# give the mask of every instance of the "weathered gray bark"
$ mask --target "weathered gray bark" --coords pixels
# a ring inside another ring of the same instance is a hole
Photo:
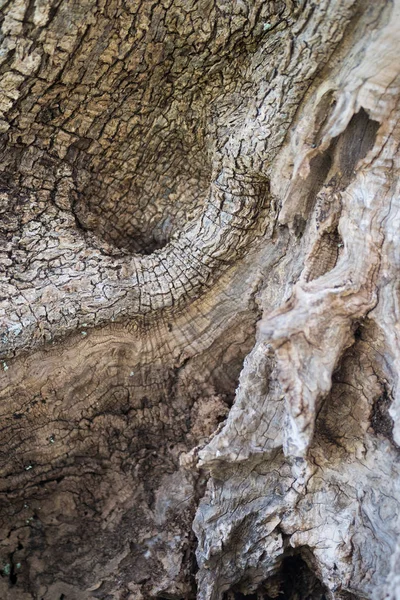
[[[0,598],[7,600],[149,600],[154,598],[216,600],[250,597],[300,599],[400,599],[400,391],[399,194],[400,0],[300,0],[2,0],[1,7],[0,100],[0,291],[1,358]]]

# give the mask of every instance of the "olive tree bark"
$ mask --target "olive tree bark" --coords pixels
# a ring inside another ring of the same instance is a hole
[[[0,457],[0,600],[236,600],[245,598],[301,600],[400,600],[400,149],[400,0],[0,0]]]

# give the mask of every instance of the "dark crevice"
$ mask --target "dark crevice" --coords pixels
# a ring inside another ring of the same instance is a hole
[[[10,556],[10,572],[9,577],[10,585],[13,586],[17,583],[17,576],[14,563],[12,559],[12,556]]]
[[[345,189],[354,177],[357,164],[360,160],[364,159],[368,152],[373,148],[379,126],[378,122],[370,119],[366,111],[362,107],[360,111],[353,115],[346,128],[343,132],[336,137],[332,139],[328,149],[320,155],[313,158],[310,163],[310,174],[307,180],[311,178],[316,180],[316,186],[321,187],[329,174],[329,184],[332,184],[339,189]],[[320,142],[319,136],[321,135],[319,129],[314,146],[318,146]]]
[[[340,178],[340,188],[345,189],[354,177],[354,171],[358,162],[364,158],[374,145],[377,132],[379,128],[379,122],[371,120],[365,110],[362,107],[359,112],[354,114],[347,127],[343,133],[337,138],[335,156],[335,166]]]
[[[223,600],[327,600],[327,590],[315,573],[312,567],[313,558],[311,551],[307,548],[302,548],[283,558],[278,572],[257,588],[246,592],[243,585],[239,584],[223,595]]]
[[[331,232],[325,231],[317,241],[313,250],[313,255],[309,257],[308,263],[304,278],[307,282],[312,281],[324,275],[333,269],[336,265],[339,255],[339,250],[342,245],[342,240],[336,228],[335,230]]]
[[[281,580],[282,582],[280,591],[277,597],[283,600],[327,600],[326,589],[308,565],[300,555],[284,558],[281,570]]]
[[[360,323],[356,323],[355,326],[355,328],[353,334],[355,341],[361,340],[362,338],[362,326]]]
[[[396,449],[400,450],[399,446],[395,442],[393,436],[393,431],[394,423],[392,418],[390,415],[389,410],[392,403],[392,397],[385,384],[382,382],[382,394],[374,401],[370,416],[371,427],[376,435],[384,435]]]
[[[312,211],[317,197],[324,185],[328,185],[337,191],[346,189],[356,174],[355,170],[358,162],[364,158],[374,145],[379,126],[378,122],[370,119],[366,111],[361,108],[359,112],[353,115],[345,130],[338,136],[332,139],[327,149],[314,156],[310,161],[308,177],[304,180],[296,179],[296,186],[293,190],[293,194],[297,197],[298,213],[294,216],[293,223],[294,232],[297,237],[301,237],[305,229],[308,218]],[[314,143],[310,145],[316,149],[320,144],[323,133],[323,111],[317,118],[317,126],[321,124],[316,133]],[[330,95],[321,108],[328,110],[331,105]]]
[[[14,557],[15,551],[14,551],[9,554],[8,558],[8,562],[5,563],[0,570],[0,577],[8,577],[10,587],[16,585],[18,577],[17,573],[17,569],[21,566],[18,562],[17,566],[14,561]]]

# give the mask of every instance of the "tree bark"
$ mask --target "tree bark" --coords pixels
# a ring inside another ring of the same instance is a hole
[[[0,415],[0,598],[6,600],[129,600],[350,599],[392,600],[400,599],[400,322],[400,182],[400,60],[400,0],[0,0],[1,30],[0,73]]]

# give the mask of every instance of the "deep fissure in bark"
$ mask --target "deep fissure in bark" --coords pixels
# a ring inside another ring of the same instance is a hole
[[[251,592],[244,592],[245,584],[239,584],[229,591],[224,594],[223,600],[297,600],[300,598],[307,600],[327,600],[327,591],[316,576],[303,556],[309,556],[310,552],[309,549],[300,549],[297,553],[290,552],[282,558],[278,572],[267,581],[262,584],[255,590]]]

